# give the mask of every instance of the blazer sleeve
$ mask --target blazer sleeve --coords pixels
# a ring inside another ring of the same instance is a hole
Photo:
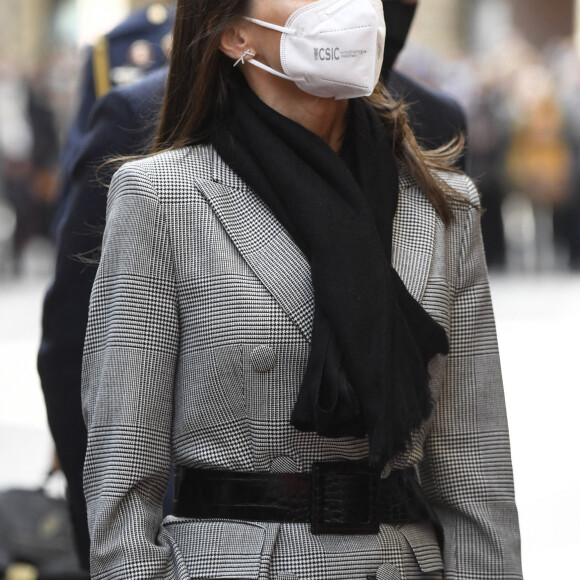
[[[509,437],[496,333],[480,227],[480,213],[477,190],[469,181],[470,200],[475,204],[467,210],[461,245],[455,292],[451,311],[450,352],[432,427],[425,446],[425,457],[420,467],[422,484],[440,519],[445,534],[444,557],[446,580],[522,579],[518,518],[515,503]]]
[[[101,248],[106,209],[107,189],[97,178],[97,169],[109,155],[132,154],[139,150],[143,135],[139,128],[139,118],[130,101],[114,90],[101,100],[97,105],[74,168],[64,175],[63,192],[69,192],[59,227],[59,233],[56,245],[57,255],[54,279],[45,296],[42,323],[42,338],[38,356],[38,369],[47,410],[48,419],[61,467],[67,478],[67,494],[74,525],[76,542],[83,567],[88,569],[89,545],[85,503],[82,485],[82,474],[87,438],[81,410],[81,373],[83,346],[86,332],[90,295],[97,268],[94,264],[81,260],[78,256],[93,256],[97,248]]]
[[[162,531],[162,498],[167,484],[170,467],[170,444],[174,379],[179,340],[178,313],[173,259],[163,214],[156,191],[143,171],[134,164],[128,164],[115,174],[110,189],[101,260],[92,291],[82,373],[82,406],[88,432],[88,442],[84,473],[84,482],[91,542],[91,577],[99,580],[188,578],[176,570],[169,539]]]

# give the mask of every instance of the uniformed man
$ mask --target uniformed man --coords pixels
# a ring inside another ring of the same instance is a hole
[[[75,120],[70,128],[61,158],[61,187],[54,227],[58,228],[70,191],[70,173],[77,159],[80,146],[87,130],[91,112],[97,100],[115,87],[129,85],[144,77],[148,73],[167,65],[175,10],[173,3],[168,0],[153,3],[133,13],[124,21],[108,33],[98,38],[93,47],[89,48],[81,79],[79,107]]]

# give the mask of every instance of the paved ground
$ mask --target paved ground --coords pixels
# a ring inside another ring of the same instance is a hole
[[[580,468],[578,462],[580,391],[579,365],[580,357],[580,276],[555,276],[557,277],[492,278],[492,289],[495,305],[508,413],[510,422],[516,489],[521,522],[525,576],[527,580],[579,577],[575,561],[580,551],[580,502],[577,495],[580,485]]]
[[[0,488],[17,485],[31,486],[38,485],[50,467],[51,445],[43,402],[36,370],[36,356],[40,335],[40,318],[42,295],[49,281],[44,278],[38,277],[19,283],[0,281]]]
[[[580,356],[580,276],[557,275],[548,277],[492,276],[492,287],[497,318],[507,403],[511,429],[516,488],[521,520],[525,574],[527,580],[577,577],[576,557],[580,552],[580,502],[577,497],[580,486],[580,471],[577,460],[579,439],[577,425],[580,421],[580,400],[578,371]],[[49,279],[38,276],[19,283],[0,282],[0,489],[12,486],[34,486],[40,483],[49,465],[51,448],[35,366],[35,357],[39,339],[41,298]]]

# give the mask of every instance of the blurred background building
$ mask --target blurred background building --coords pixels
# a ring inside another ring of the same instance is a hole
[[[557,38],[571,38],[575,33],[575,25],[577,9],[580,4],[577,0],[430,0],[421,4],[419,15],[415,28],[415,37],[422,43],[444,53],[467,49],[478,52],[485,50],[508,36],[513,29],[520,33],[535,46],[540,49]]]
[[[100,0],[96,3],[89,0],[3,0],[0,6],[0,33],[3,40],[1,49],[9,54],[20,65],[30,65],[37,61],[47,48],[51,49],[59,45],[74,46],[92,41],[99,34],[105,32],[121,20],[132,9],[147,2],[143,0]]]

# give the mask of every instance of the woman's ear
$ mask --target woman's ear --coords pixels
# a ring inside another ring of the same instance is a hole
[[[243,55],[252,50],[249,41],[249,33],[247,25],[244,21],[239,21],[223,32],[220,42],[220,50],[226,55],[236,61]]]

